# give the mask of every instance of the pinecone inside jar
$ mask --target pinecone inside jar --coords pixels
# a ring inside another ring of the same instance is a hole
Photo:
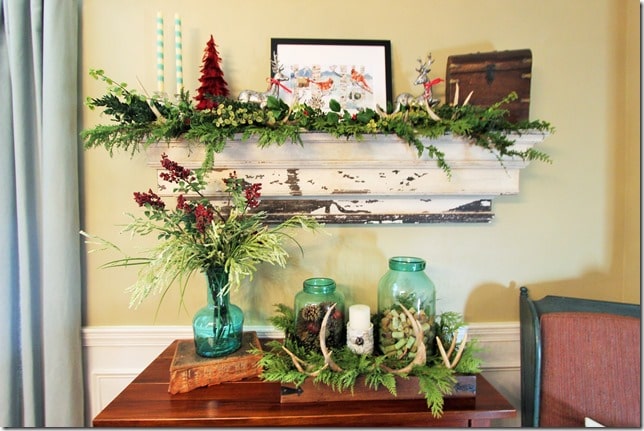
[[[306,350],[320,352],[319,334],[324,316],[328,310],[333,304],[329,302],[323,302],[318,304],[313,303],[305,305],[300,311],[296,317],[296,324],[295,333],[297,342]],[[329,317],[327,322],[326,335],[326,343],[328,348],[342,348],[346,342],[346,334],[344,328],[344,316],[341,310],[337,310],[337,305]]]

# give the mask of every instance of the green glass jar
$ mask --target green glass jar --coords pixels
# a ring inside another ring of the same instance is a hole
[[[434,353],[435,325],[435,288],[434,284],[424,271],[426,267],[425,260],[417,257],[397,256],[389,259],[389,269],[380,279],[378,285],[378,311],[380,319],[378,327],[378,346],[381,354],[391,354],[400,359],[413,358],[416,353],[415,338],[412,324],[399,304],[403,304],[420,324],[423,332],[423,338],[428,358]]]
[[[344,320],[345,312],[344,299],[342,294],[336,290],[336,284],[333,279],[321,277],[306,279],[303,283],[303,290],[296,294],[294,307],[295,315],[295,339],[302,347],[312,351],[320,351],[320,344],[319,340],[322,322],[325,315],[331,306],[336,304],[327,321],[325,342],[328,348],[338,349],[344,346],[346,342],[346,332]]]

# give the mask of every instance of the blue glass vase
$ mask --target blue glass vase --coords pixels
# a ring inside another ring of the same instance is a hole
[[[197,311],[193,319],[193,332],[196,351],[199,356],[212,358],[225,356],[234,352],[240,348],[242,339],[244,318],[242,310],[237,306],[230,303],[229,293],[223,293],[228,280],[228,275],[222,267],[210,267],[205,272],[207,283],[207,305]]]

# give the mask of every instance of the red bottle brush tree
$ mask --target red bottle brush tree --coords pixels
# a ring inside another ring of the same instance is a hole
[[[213,99],[217,96],[228,97],[230,93],[224,78],[224,74],[220,66],[220,59],[212,34],[204,52],[203,63],[201,70],[202,75],[199,79],[201,85],[197,90],[198,94],[194,97],[198,102],[196,109],[201,110],[211,109],[217,107],[217,102]]]

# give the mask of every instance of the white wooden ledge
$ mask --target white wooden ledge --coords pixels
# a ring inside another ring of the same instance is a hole
[[[367,135],[361,140],[338,138],[322,133],[304,133],[302,137],[303,145],[290,143],[259,149],[255,140],[230,140],[222,153],[216,155],[206,194],[216,200],[224,199],[224,180],[234,171],[250,183],[262,183],[262,202],[260,209],[270,212],[272,221],[280,221],[295,213],[308,213],[327,223],[409,223],[452,222],[489,222],[493,217],[492,200],[495,196],[519,193],[519,173],[529,164],[519,158],[504,157],[500,162],[494,154],[470,143],[463,138],[446,135],[438,139],[424,140],[426,145],[432,144],[445,154],[445,160],[451,168],[451,178],[425,153],[419,158],[417,149],[394,135]],[[195,168],[202,166],[205,151],[201,145],[179,141],[152,145],[147,149],[148,165],[162,172],[160,164],[161,154],[165,153],[173,160],[186,167]],[[524,151],[541,142],[547,135],[539,132],[511,136],[517,150]],[[172,196],[172,186],[159,179],[160,195]]]

